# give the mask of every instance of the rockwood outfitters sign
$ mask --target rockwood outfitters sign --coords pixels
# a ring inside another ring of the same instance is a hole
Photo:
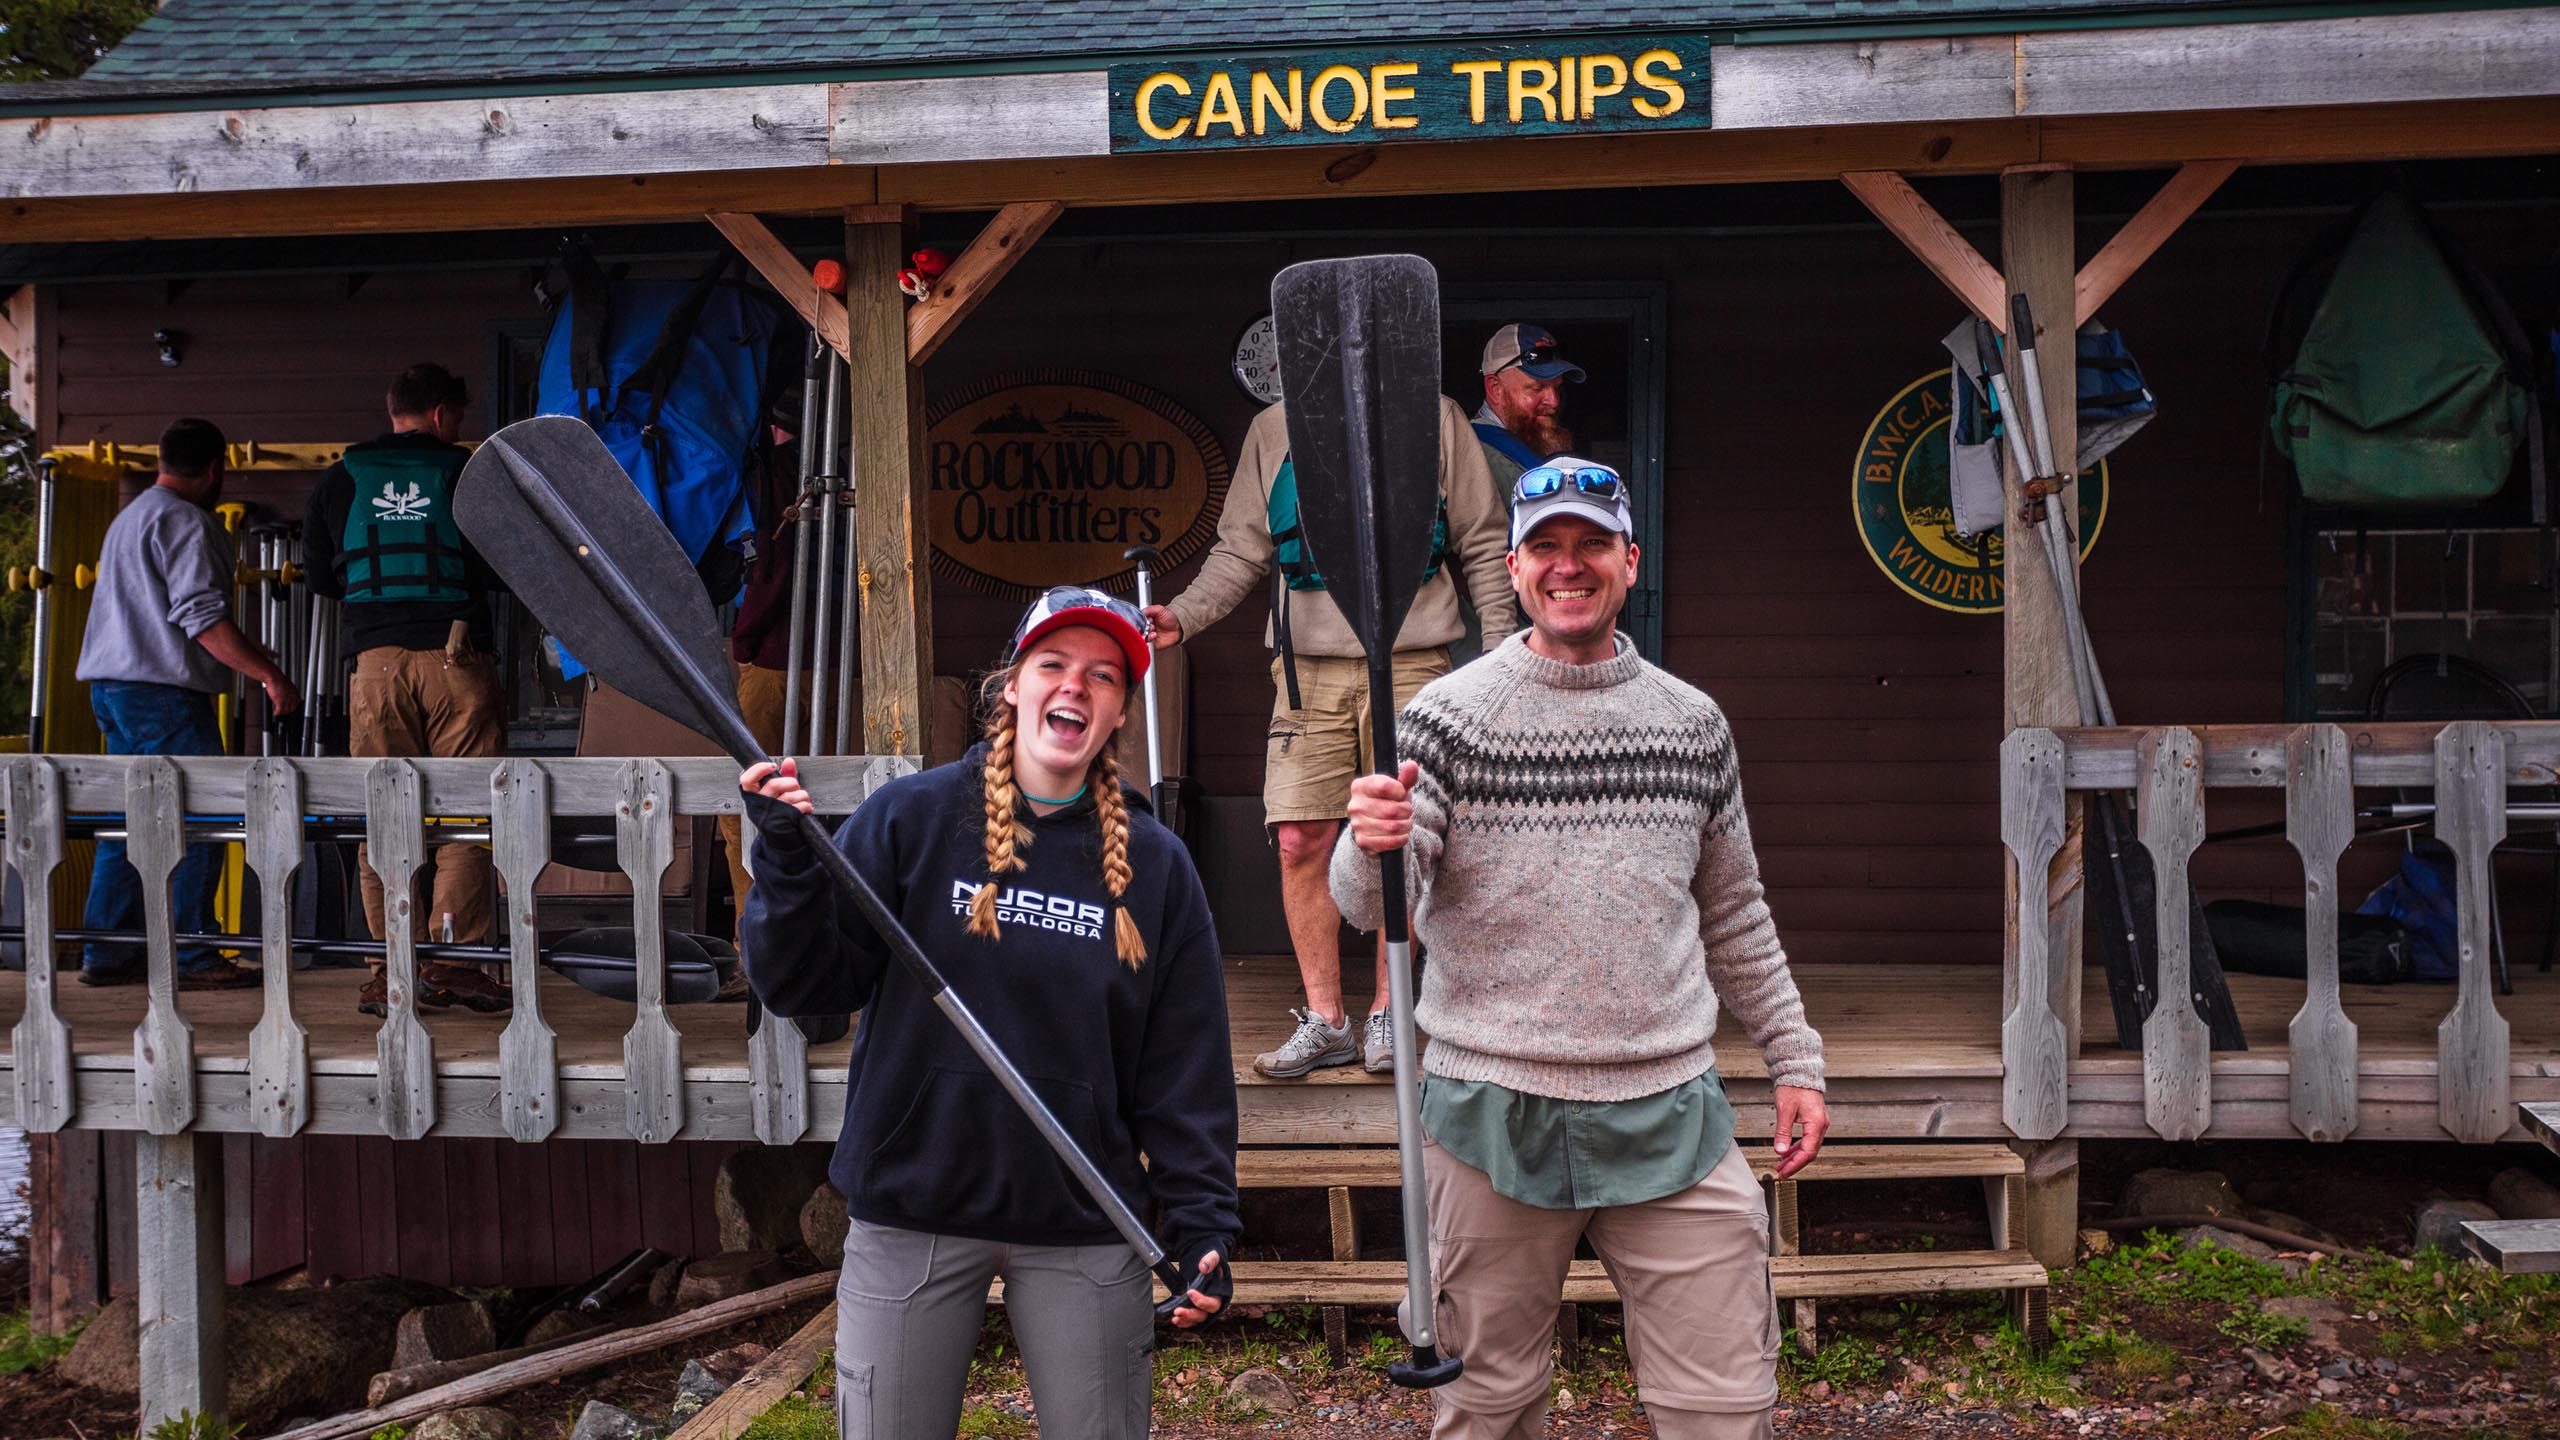
[[[927,444],[928,498],[936,572],[983,591],[1025,599],[1060,584],[1109,584],[1134,577],[1123,553],[1130,545],[1153,545],[1165,555],[1160,574],[1181,567],[1211,541],[1230,476],[1228,457],[1209,427],[1167,396],[1120,378],[1061,369],[994,376],[933,403]]]
[[[1904,593],[1938,608],[1965,613],[1996,614],[2003,609],[2002,539],[1996,532],[1973,540],[1956,534],[1950,488],[1950,371],[1942,369],[1913,383],[1882,407],[1864,434],[1852,478],[1853,513],[1860,536],[1873,561]],[[2083,559],[2092,551],[2105,517],[2110,478],[2104,460],[2078,477],[2078,517],[2073,527]]]
[[[1116,66],[1109,69],[1111,146],[1115,153],[1310,144],[1356,144],[1673,130],[1709,126],[1708,39],[1701,35],[1552,37],[1533,43],[1467,44],[1426,43],[1342,48],[1288,56],[1230,57]]]

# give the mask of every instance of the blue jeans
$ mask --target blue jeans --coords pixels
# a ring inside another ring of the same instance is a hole
[[[90,687],[91,705],[110,755],[216,756],[223,753],[212,694],[158,683],[94,681]],[[127,860],[124,841],[100,840],[97,849],[84,917],[84,928],[138,930],[143,926],[143,900],[140,876]],[[174,927],[180,933],[213,931],[213,904],[218,874],[218,851],[212,844],[188,845],[171,879]],[[84,946],[83,969],[93,972],[119,973],[144,964],[144,948],[135,943]],[[179,967],[188,972],[217,968],[224,963],[216,950],[199,946],[180,949]]]

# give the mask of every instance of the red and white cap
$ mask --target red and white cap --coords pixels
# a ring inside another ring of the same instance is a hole
[[[1073,626],[1089,626],[1109,635],[1120,648],[1129,667],[1128,682],[1133,684],[1143,679],[1153,659],[1146,620],[1137,607],[1127,601],[1088,587],[1063,586],[1046,591],[1026,612],[1015,633],[1007,657],[1008,663],[1019,658],[1025,649],[1049,632]]]

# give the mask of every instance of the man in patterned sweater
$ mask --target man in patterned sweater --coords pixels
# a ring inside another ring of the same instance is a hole
[[[1508,570],[1531,630],[1420,692],[1401,715],[1402,774],[1358,780],[1329,878],[1346,917],[1365,929],[1381,923],[1377,853],[1405,848],[1415,883],[1414,927],[1430,953],[1416,1018],[1432,1039],[1424,1055],[1424,1152],[1444,1348],[1466,1361],[1463,1377],[1439,1392],[1438,1440],[1530,1440],[1544,1429],[1554,1317],[1576,1241],[1588,1236],[1627,1303],[1627,1345],[1657,1440],[1738,1440],[1769,1435],[1778,1338],[1762,1195],[1738,1147],[1711,1040],[1720,1003],[1764,1055],[1774,1089],[1781,1178],[1811,1162],[1826,1132],[1821,1041],[1807,1021],[1757,877],[1730,730],[1712,699],[1644,660],[1613,626],[1639,563],[1624,481],[1606,467],[1561,456],[1516,481]]]

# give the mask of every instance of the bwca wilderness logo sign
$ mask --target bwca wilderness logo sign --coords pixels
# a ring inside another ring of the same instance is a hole
[[[1209,428],[1168,396],[1119,378],[1072,369],[996,375],[934,402],[927,441],[928,495],[936,571],[975,589],[1025,600],[1061,584],[1113,584],[1135,575],[1122,553],[1131,545],[1153,545],[1165,555],[1159,574],[1178,569],[1211,541],[1230,477],[1228,457]]]
[[[1951,371],[1942,368],[1902,390],[1879,411],[1863,436],[1852,478],[1853,515],[1861,538],[1874,563],[1904,592],[1934,607],[1963,613],[1996,614],[2003,608],[2002,540],[1996,532],[1978,542],[1956,534],[1950,486],[1949,432]],[[2073,527],[2084,559],[2093,548],[2105,517],[2109,485],[2108,468],[2103,460],[2078,477],[2079,516]]]

